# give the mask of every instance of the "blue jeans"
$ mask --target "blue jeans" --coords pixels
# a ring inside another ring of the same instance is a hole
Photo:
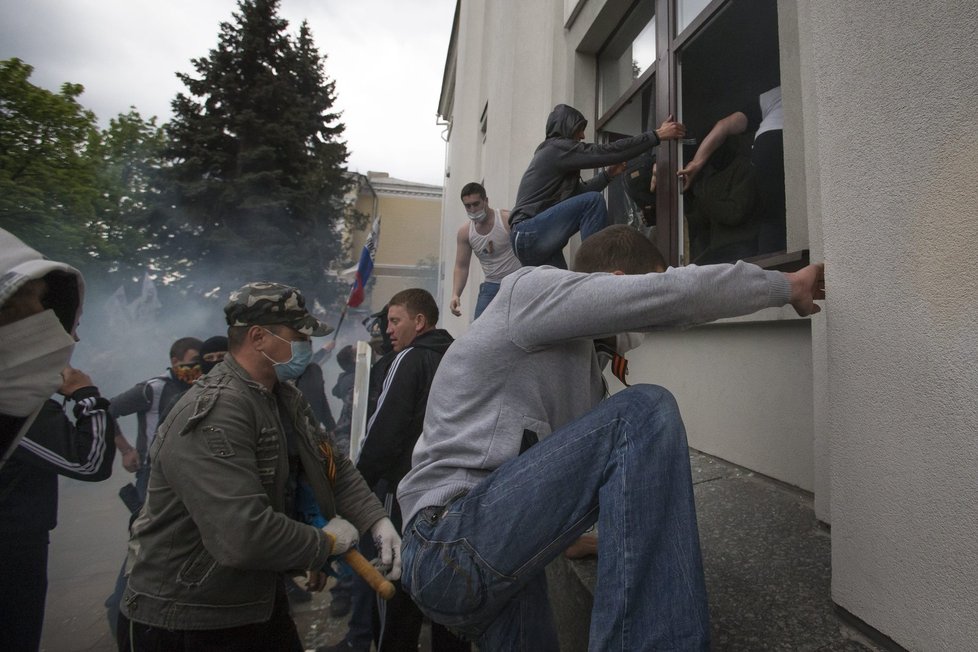
[[[563,269],[568,269],[562,250],[574,234],[580,231],[583,240],[604,228],[607,224],[607,207],[603,196],[597,192],[586,192],[569,198],[556,204],[533,217],[522,221],[512,226],[510,237],[516,256],[524,266],[552,265]]]
[[[476,305],[473,319],[477,319],[488,306],[494,298],[498,292],[500,287],[500,283],[487,281],[482,283],[480,287]]]
[[[482,652],[513,650],[558,650],[558,643],[546,588],[544,568],[597,520],[599,535],[598,575],[591,616],[589,650],[708,650],[710,628],[685,432],[674,397],[664,388],[638,384],[607,399],[586,415],[552,433],[522,455],[504,464],[466,494],[444,506],[427,507],[418,513],[406,529],[402,545],[403,585],[428,617],[476,640]]]

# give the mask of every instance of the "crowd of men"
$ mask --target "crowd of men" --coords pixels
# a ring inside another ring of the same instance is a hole
[[[558,650],[543,568],[597,523],[599,570],[590,629],[591,650],[707,650],[710,630],[684,426],[674,397],[665,388],[638,384],[609,396],[598,351],[616,342],[615,335],[698,324],[790,303],[800,316],[816,313],[824,293],[821,264],[786,274],[744,263],[671,268],[648,238],[628,226],[609,226],[602,189],[637,155],[686,132],[670,118],[657,130],[604,145],[583,142],[586,121],[578,110],[559,104],[547,121],[547,133],[523,177],[512,212],[492,209],[483,185],[470,182],[460,193],[469,221],[459,229],[450,310],[458,316],[473,252],[486,273],[471,326],[458,340],[438,326],[438,303],[425,289],[408,289],[388,298],[371,374],[366,435],[356,451],[349,451],[353,350],[336,354],[344,371],[333,391],[345,406],[335,421],[326,403],[323,373],[311,341],[333,329],[309,310],[300,289],[274,282],[252,281],[231,293],[223,309],[228,333],[204,341],[182,336],[170,347],[168,371],[107,400],[89,376],[68,366],[85,287],[77,270],[45,258],[0,229],[0,417],[5,465],[0,470],[0,608],[8,624],[0,633],[0,649],[37,649],[43,620],[48,533],[55,525],[58,474],[94,481],[108,477],[116,448],[136,475],[128,550],[114,594],[106,603],[120,650],[302,650],[302,643],[290,613],[288,576],[306,573],[306,590],[321,590],[338,573],[352,612],[348,634],[330,650],[416,650],[422,620],[431,619],[433,650]],[[351,549],[363,553],[398,591],[386,602],[341,563]],[[116,417],[138,415],[135,447],[117,428]],[[583,239],[569,271],[562,250],[577,231]],[[73,402],[73,420],[50,395],[56,392]],[[582,168],[606,166],[587,183],[579,178]]]

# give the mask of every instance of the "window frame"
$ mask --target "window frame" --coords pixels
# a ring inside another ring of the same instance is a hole
[[[648,126],[654,129],[670,115],[678,116],[682,115],[680,89],[681,61],[683,48],[716,17],[733,5],[734,0],[711,0],[682,31],[677,33],[678,0],[654,0],[654,13],[656,24],[656,61],[642,73],[606,111],[600,114],[600,65],[595,65],[595,115],[599,115],[595,122],[595,132],[599,135],[624,106],[635,99],[649,83],[653,88],[654,117]],[[664,141],[658,146],[656,155],[657,171],[656,213],[659,217],[656,224],[656,244],[671,266],[688,264],[683,255],[680,185],[677,175],[680,153],[680,141]],[[745,259],[767,269],[788,269],[803,266],[809,260],[808,249],[797,251],[784,251],[767,253]],[[629,19],[638,4],[636,0],[624,14],[595,55],[596,62],[615,35]]]

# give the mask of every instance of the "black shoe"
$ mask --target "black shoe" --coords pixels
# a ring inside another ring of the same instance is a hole
[[[351,612],[351,600],[349,596],[345,595],[332,596],[330,607],[330,615],[335,618],[342,618]]]

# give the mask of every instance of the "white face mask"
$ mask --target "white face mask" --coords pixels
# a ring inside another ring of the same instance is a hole
[[[467,215],[472,221],[479,222],[486,218],[488,212],[484,209],[476,213],[467,213]]]
[[[13,323],[0,327],[0,413],[16,417],[27,417],[62,386],[63,380],[61,373],[69,362],[75,343],[73,337],[67,333],[54,311],[49,309]]]

